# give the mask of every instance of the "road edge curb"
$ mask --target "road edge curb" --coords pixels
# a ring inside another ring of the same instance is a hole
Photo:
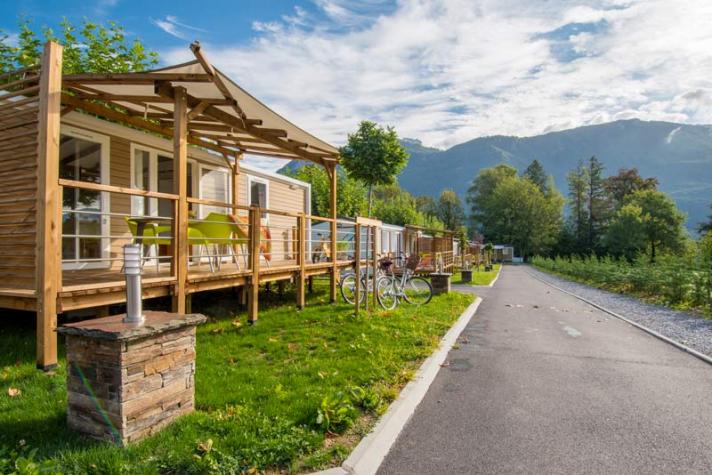
[[[541,282],[553,288],[576,298],[591,306],[625,322],[693,356],[703,361],[708,364],[712,365],[712,358],[696,350],[685,345],[662,334],[645,326],[627,318],[611,310],[585,298],[545,280],[527,270],[526,272],[532,277]]]
[[[460,335],[475,314],[482,301],[482,297],[477,297],[473,303],[468,306],[440,341],[439,348],[426,359],[417,371],[415,376],[402,390],[368,435],[361,440],[341,466],[318,472],[311,475],[371,475],[376,473],[385,458],[426,394],[450,351]]]

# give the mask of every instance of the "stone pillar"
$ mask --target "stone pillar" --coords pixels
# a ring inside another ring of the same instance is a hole
[[[472,270],[461,270],[461,282],[464,283],[471,283],[472,281]]]
[[[438,272],[430,274],[431,282],[433,291],[433,295],[446,294],[450,292],[451,288],[451,279],[452,273],[447,273]]]
[[[124,315],[88,320],[59,327],[58,332],[66,335],[68,378],[68,424],[70,428],[88,436],[122,445],[137,441],[158,431],[177,418],[194,410],[194,388],[196,326],[207,319],[201,314],[180,315],[172,313],[146,311],[144,325],[123,323]]]

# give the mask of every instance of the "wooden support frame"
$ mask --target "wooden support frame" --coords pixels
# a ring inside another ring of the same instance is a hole
[[[299,271],[296,277],[296,286],[297,308],[301,310],[306,307],[306,301],[305,294],[306,290],[305,286],[306,274],[305,270],[306,264],[306,232],[307,224],[306,217],[303,213],[298,219],[298,227],[297,231],[298,235],[298,245],[297,260],[299,267]]]
[[[338,179],[336,165],[332,164],[327,167],[327,171],[330,181],[330,195],[331,233],[331,255],[332,271],[330,275],[330,303],[336,303],[337,297],[337,284],[339,271],[337,263],[338,251],[337,201],[337,181]]]
[[[174,219],[173,233],[175,242],[173,256],[176,276],[177,280],[173,297],[173,311],[182,314],[186,312],[186,290],[188,274],[188,257],[189,253],[188,232],[187,170],[188,163],[187,118],[187,93],[184,87],[176,87],[174,99],[174,135],[173,139],[174,153],[173,181],[174,185],[174,194],[178,195],[177,208],[177,213]]]
[[[37,304],[37,367],[45,370],[51,369],[57,365],[57,304],[58,292],[61,287],[61,188],[59,184],[59,153],[62,73],[62,46],[53,42],[48,42],[45,46],[43,54],[39,89],[38,146],[37,236],[36,245],[36,275],[35,280]]]
[[[355,290],[354,294],[355,302],[355,314],[358,315],[360,309],[360,305],[361,287],[360,289],[361,279],[361,225],[357,223],[355,226],[355,237],[354,235],[355,243],[355,250],[354,254],[355,260],[355,273],[356,277],[355,282]]]
[[[258,208],[251,208],[249,212],[250,232],[250,257],[252,274],[250,279],[248,293],[248,319],[250,323],[255,323],[258,318],[259,307],[260,255],[261,233],[261,210]]]

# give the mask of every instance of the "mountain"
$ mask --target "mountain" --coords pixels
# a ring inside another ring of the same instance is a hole
[[[437,197],[444,187],[454,189],[463,199],[469,185],[480,169],[506,163],[522,171],[536,158],[554,178],[557,187],[565,195],[567,190],[566,175],[581,160],[585,160],[594,154],[606,166],[605,175],[614,174],[621,168],[637,168],[643,177],[656,177],[660,183],[660,189],[670,194],[682,210],[688,214],[688,227],[693,228],[708,215],[708,207],[712,199],[712,125],[690,125],[656,121],[652,122],[633,119],[582,127],[530,137],[495,136],[479,138],[442,150],[425,147],[417,140],[404,138],[403,143],[411,155],[409,164],[399,177],[400,185],[413,194]]]

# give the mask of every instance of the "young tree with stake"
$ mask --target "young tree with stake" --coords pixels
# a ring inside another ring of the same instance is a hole
[[[400,143],[395,129],[389,126],[384,128],[371,121],[362,121],[355,133],[349,134],[347,144],[341,148],[342,165],[350,177],[362,181],[368,188],[368,216],[371,216],[373,200],[373,185],[389,185],[395,183],[396,176],[401,172],[406,165],[409,157],[407,152]]]

